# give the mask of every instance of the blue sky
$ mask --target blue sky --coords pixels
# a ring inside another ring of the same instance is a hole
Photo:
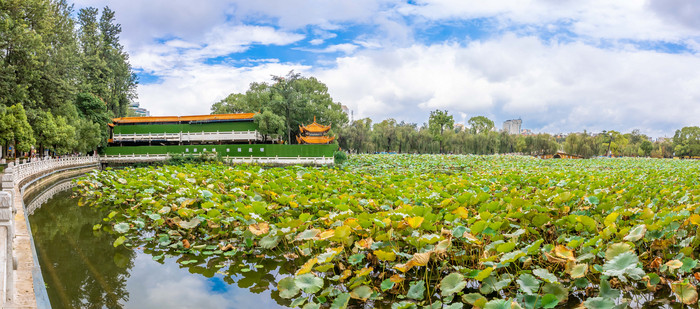
[[[181,0],[121,1],[77,0],[76,9],[87,6],[112,8],[123,30],[121,38],[140,81],[138,92],[140,104],[156,115],[207,114],[212,104],[231,93],[245,91],[251,82],[269,81],[271,75],[283,75],[292,70],[318,78],[327,85],[332,98],[353,110],[354,118],[371,117],[375,123],[388,118],[423,124],[432,109],[447,109],[460,123],[479,115],[488,116],[499,126],[504,120],[521,117],[525,128],[548,133],[612,130],[629,131],[636,129],[655,137],[672,135],[675,129],[689,125],[699,125],[700,103],[700,2],[688,0],[593,0],[584,2],[569,0],[430,0],[398,1],[388,0],[290,1],[205,0],[196,2]]]

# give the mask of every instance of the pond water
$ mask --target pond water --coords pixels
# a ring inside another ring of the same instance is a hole
[[[118,235],[92,228],[97,224],[103,223],[104,214],[94,208],[78,206],[78,199],[72,197],[72,189],[57,192],[29,217],[38,257],[50,302],[53,308],[251,308],[259,309],[272,308],[288,308],[292,300],[281,298],[276,290],[276,281],[291,274],[297,268],[281,256],[277,257],[248,255],[241,252],[225,257],[169,256],[156,248],[145,246],[140,247],[112,246]],[[617,302],[630,301],[630,308],[682,308],[667,288],[655,295],[641,293],[624,293]],[[570,295],[567,302],[560,304],[558,308],[577,308],[585,297],[581,295]],[[380,302],[360,304],[351,304],[351,307],[391,307],[391,299]],[[41,198],[43,194],[39,193],[27,198],[24,205],[30,205],[34,198]],[[468,292],[478,292],[477,287],[470,287]],[[143,237],[153,237],[145,233]]]
[[[29,217],[38,256],[51,305],[53,309],[64,308],[285,308],[288,301],[271,295],[270,288],[274,289],[275,273],[281,264],[271,261],[264,268],[249,272],[246,277],[226,275],[227,268],[193,266],[185,267],[177,263],[177,257],[165,257],[155,262],[148,248],[129,248],[124,246],[112,247],[117,236],[100,230],[94,231],[93,226],[101,222],[104,215],[92,208],[78,206],[78,199],[71,197],[71,189],[56,194]],[[207,263],[218,263],[212,259]],[[226,265],[235,268],[239,265]]]

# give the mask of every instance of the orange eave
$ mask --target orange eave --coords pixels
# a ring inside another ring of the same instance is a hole
[[[226,114],[204,115],[180,116],[160,116],[138,117],[128,117],[114,118],[113,121],[116,124],[143,123],[166,122],[176,122],[199,121],[224,120],[252,120],[255,113],[240,113],[238,114]]]
[[[316,122],[316,118],[314,115],[314,121],[312,124],[305,126],[301,126],[300,128],[301,132],[319,133],[326,132],[332,127],[329,124],[328,126],[319,124]]]
[[[300,136],[296,138],[299,143],[312,144],[327,144],[331,142],[335,139],[335,137],[323,136]]]

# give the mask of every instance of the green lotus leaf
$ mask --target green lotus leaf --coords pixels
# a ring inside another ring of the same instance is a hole
[[[302,296],[292,300],[291,304],[289,306],[293,308],[299,307],[305,303],[306,303],[307,299],[306,297]]]
[[[626,241],[633,241],[631,242],[637,241],[643,238],[645,234],[647,229],[645,224],[641,224],[636,226],[630,230],[629,234],[623,238]]]
[[[442,279],[440,283],[441,295],[444,297],[451,295],[460,291],[465,288],[467,283],[463,275],[453,272]]]
[[[486,303],[486,298],[480,294],[478,293],[469,293],[464,295],[463,294],[462,299],[463,301],[472,305],[479,306],[477,303],[483,303],[482,305]]]
[[[601,279],[599,287],[599,297],[602,297],[611,299],[615,299],[619,298],[621,293],[620,291],[616,289],[612,289],[610,283],[605,279]]]
[[[545,269],[540,268],[533,270],[533,274],[547,282],[553,283],[554,282],[558,282],[558,280],[556,276],[552,274],[547,270]]]
[[[559,300],[557,301],[562,302],[567,299],[569,294],[569,290],[563,285],[559,283],[545,283],[542,287],[542,293],[554,295]]]
[[[380,287],[382,291],[386,291],[392,289],[394,286],[394,282],[390,279],[386,279],[382,281]]]
[[[587,299],[584,303],[584,306],[588,309],[611,309],[615,307],[615,303],[612,299],[599,297],[594,297],[596,298],[591,298]]]
[[[559,302],[560,300],[555,295],[551,294],[547,294],[542,297],[541,303],[543,308],[548,309],[554,308]]]
[[[307,240],[315,238],[320,232],[320,230],[316,229],[308,229],[298,234],[295,238],[295,240],[299,241],[300,240]]]
[[[586,198],[586,201],[590,204],[594,205],[598,205],[599,204],[599,200],[598,197],[594,196],[590,196]]]
[[[350,293],[342,293],[336,296],[336,297],[331,304],[330,308],[333,309],[342,309],[347,308],[348,303],[350,299]]]
[[[493,271],[493,267],[487,267],[487,268],[479,272],[478,273],[475,277],[476,280],[481,281],[488,277],[491,273]]]
[[[297,287],[303,290],[307,293],[312,294],[320,291],[324,284],[324,280],[311,273],[305,273],[307,274],[300,275],[296,277],[294,282]]]
[[[197,218],[194,218],[188,221],[181,221],[179,224],[180,227],[186,229],[192,229],[196,227],[200,224],[201,221]]]
[[[629,244],[623,243],[616,243],[609,246],[605,254],[606,260],[611,260],[618,255],[627,252],[631,252],[632,248]]]
[[[114,225],[114,230],[119,233],[126,233],[130,228],[129,224],[127,223],[122,222]]]
[[[294,277],[285,277],[279,281],[277,286],[279,293],[280,297],[290,299],[297,295],[299,293],[300,289],[295,282],[296,281]]]
[[[521,257],[526,256],[525,252],[519,251],[511,251],[513,252],[505,253],[501,258],[500,264],[510,263],[515,261]]]
[[[686,273],[692,272],[693,269],[697,267],[698,261],[694,259],[688,257],[684,257],[681,261],[683,264],[680,268],[680,270]]]
[[[496,300],[492,300],[486,303],[484,307],[484,309],[512,309],[512,302],[511,300],[497,299]]]
[[[365,254],[363,253],[360,253],[352,255],[348,258],[348,262],[353,265],[356,265],[362,262],[365,256]]]
[[[119,236],[113,243],[113,247],[116,247],[123,244],[126,240],[126,237],[124,236]]]
[[[411,281],[407,295],[408,299],[409,298],[417,300],[421,300],[424,298],[425,290],[426,290],[425,286],[425,282],[422,280],[418,281]]]
[[[536,294],[539,290],[540,285],[541,281],[537,279],[533,276],[529,274],[521,274],[516,281],[519,284],[520,288],[524,293],[529,294]]]
[[[417,309],[417,307],[415,303],[408,301],[400,301],[402,302],[392,303],[391,309]]]
[[[350,294],[352,298],[357,299],[364,301],[365,301],[370,298],[371,294],[372,295],[373,291],[369,286],[365,285],[361,285],[353,289]]]
[[[516,246],[516,244],[511,242],[506,242],[508,243],[499,244],[501,245],[496,246],[496,250],[500,253],[503,253],[512,251]]]
[[[450,309],[462,309],[463,307],[463,303],[455,302],[456,303],[452,303],[441,308]]]
[[[276,247],[279,243],[280,239],[279,236],[273,236],[270,234],[268,234],[262,238],[258,243],[261,248],[266,249],[272,249]]]
[[[314,302],[310,302],[306,304],[301,308],[304,309],[319,309],[321,305],[322,304],[312,303]]]
[[[642,269],[638,267],[639,260],[636,254],[632,252],[625,252],[615,256],[612,260],[610,260],[603,265],[603,275],[618,277],[621,281],[626,282],[628,277],[633,280],[640,280],[647,274]]]

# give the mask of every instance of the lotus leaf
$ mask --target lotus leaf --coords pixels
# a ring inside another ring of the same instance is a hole
[[[515,281],[519,284],[520,288],[524,293],[529,294],[536,294],[539,290],[540,285],[541,281],[537,279],[533,276],[529,274],[523,274],[519,276],[519,278]]]
[[[125,233],[129,231],[129,224],[127,223],[122,222],[114,225],[114,230],[119,233]]]
[[[698,303],[698,295],[697,290],[695,286],[689,283],[685,282],[678,282],[671,284],[672,291],[678,298],[682,303],[690,305]]]
[[[295,296],[299,293],[300,288],[296,286],[295,279],[294,277],[285,277],[278,282],[278,286],[277,286],[279,293],[280,297],[284,298],[289,299]]]
[[[410,283],[409,288],[407,295],[407,297],[413,299],[417,300],[421,300],[425,297],[424,296],[426,288],[425,287],[425,282],[422,280],[418,281],[414,281]]]
[[[552,274],[547,270],[545,269],[539,268],[533,270],[533,274],[547,282],[553,283],[554,282],[558,282],[558,280],[556,276]]]
[[[467,282],[464,278],[464,276],[458,273],[451,273],[443,278],[440,282],[441,295],[444,297],[451,295],[458,292],[462,290],[466,287]]]
[[[633,241],[631,242],[637,241],[643,238],[645,233],[647,229],[645,224],[640,224],[642,225],[638,225],[631,229],[628,235],[624,237],[624,240],[629,241]]]
[[[342,309],[347,308],[347,306],[351,296],[350,293],[340,293],[342,294],[337,295],[335,299],[333,301],[330,307],[332,309]]]
[[[636,266],[639,262],[637,255],[632,252],[625,252],[616,256],[611,260],[607,262],[603,265],[603,274],[610,276],[618,277],[621,281],[626,282],[628,278],[635,280],[641,280],[645,276],[645,272]]]
[[[298,276],[295,278],[294,282],[296,286],[304,291],[304,292],[312,294],[320,291],[324,284],[323,279],[316,276],[310,273],[306,273]]]
[[[591,298],[587,299],[584,303],[584,306],[589,309],[611,309],[615,307],[615,303],[612,299],[599,297],[594,297],[596,298]]]

